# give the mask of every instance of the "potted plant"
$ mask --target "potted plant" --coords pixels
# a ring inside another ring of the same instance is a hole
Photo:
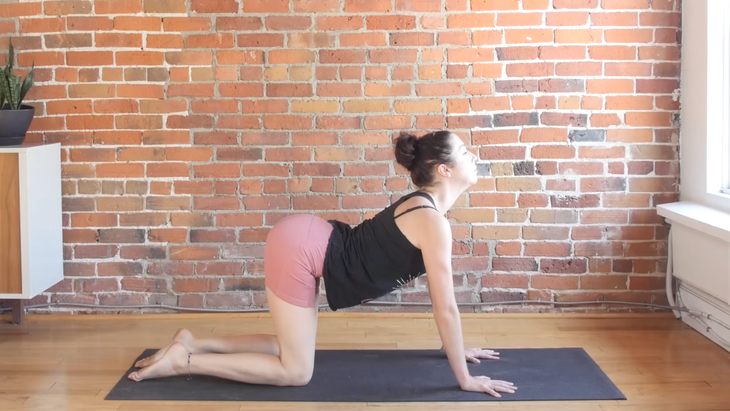
[[[29,105],[23,105],[22,103],[27,93],[33,85],[33,75],[34,65],[21,83],[21,76],[16,76],[13,69],[14,61],[14,48],[10,42],[8,56],[5,67],[0,70],[0,146],[17,145],[22,144],[24,140],[34,116],[35,108]]]

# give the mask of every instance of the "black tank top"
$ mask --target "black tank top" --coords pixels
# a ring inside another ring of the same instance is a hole
[[[348,224],[335,220],[328,220],[334,228],[330,237],[323,267],[323,275],[329,307],[333,310],[354,306],[384,295],[408,283],[426,272],[421,251],[410,242],[395,224],[395,219],[408,212],[422,208],[432,208],[436,210],[434,200],[427,193],[416,191],[405,196],[380,212],[371,219],[365,221],[353,228]],[[394,217],[395,209],[404,201],[414,196],[421,196],[427,198],[435,207],[423,205],[414,207]]]

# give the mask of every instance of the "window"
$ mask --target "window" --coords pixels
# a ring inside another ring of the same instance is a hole
[[[708,59],[717,58],[717,68],[721,68],[721,73],[717,73],[717,78],[722,83],[714,85],[718,93],[717,102],[723,109],[719,113],[718,132],[721,138],[717,147],[710,147],[710,149],[717,149],[721,157],[717,160],[723,165],[720,173],[722,177],[720,184],[720,193],[730,195],[730,2],[721,0],[718,4],[712,5],[722,12],[717,14],[723,17],[715,19],[713,28],[708,25],[708,34],[711,39],[714,33],[720,34],[716,37],[722,41],[718,48],[722,51],[712,58],[712,49],[708,50]],[[713,70],[711,65],[708,70]],[[714,87],[710,82],[709,87]],[[712,192],[709,186],[708,191]]]
[[[681,104],[680,159],[680,200],[693,202],[730,213],[730,0],[697,0],[683,3],[682,17]]]
[[[682,2],[681,79],[680,88],[681,110],[681,123],[679,147],[680,153],[680,201],[694,203],[730,213],[730,0],[691,0]]]

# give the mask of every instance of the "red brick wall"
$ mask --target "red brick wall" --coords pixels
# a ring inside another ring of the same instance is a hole
[[[403,168],[394,165],[391,141],[398,132],[449,128],[471,143],[483,164],[481,181],[461,198],[450,213],[454,235],[454,281],[459,302],[501,301],[507,299],[665,301],[666,229],[654,210],[657,204],[676,200],[678,177],[679,0],[99,0],[26,2],[0,5],[1,47],[13,36],[21,67],[35,63],[37,84],[28,97],[38,112],[27,140],[63,143],[65,281],[32,302],[72,302],[107,305],[164,304],[211,308],[264,306],[262,258],[267,231],[280,217],[293,212],[314,213],[356,224],[410,189]],[[429,301],[424,278],[386,298],[391,301]]]

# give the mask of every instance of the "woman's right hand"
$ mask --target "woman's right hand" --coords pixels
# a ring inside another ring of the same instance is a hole
[[[461,385],[461,389],[465,391],[478,392],[485,392],[500,399],[501,395],[497,392],[514,393],[517,389],[512,382],[497,380],[492,380],[491,378],[484,376],[470,376],[468,380],[463,384]]]

